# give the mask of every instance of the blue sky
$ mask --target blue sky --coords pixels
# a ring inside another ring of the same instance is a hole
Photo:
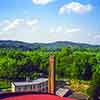
[[[64,41],[69,41],[86,43],[95,44],[100,44],[100,0],[0,0],[0,40],[15,40],[29,42],[33,43],[34,42],[45,42]]]

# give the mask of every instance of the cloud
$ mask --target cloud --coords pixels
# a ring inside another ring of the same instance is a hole
[[[55,28],[51,28],[50,31],[52,33],[58,33],[63,32],[63,27],[61,26],[59,26]]]
[[[35,19],[27,21],[27,24],[31,26],[37,24],[39,21],[39,19]]]
[[[100,39],[100,35],[96,35],[95,34],[94,39]]]
[[[32,0],[33,4],[40,5],[46,5],[50,3],[51,2],[53,2],[53,0]]]
[[[91,4],[82,4],[78,2],[72,2],[67,4],[66,4],[61,7],[59,11],[60,14],[65,14],[65,13],[69,14],[69,13],[73,12],[77,14],[82,14],[92,11],[93,7]]]
[[[2,20],[1,24],[7,24],[11,21],[9,20],[7,20],[7,19],[3,21]]]
[[[19,28],[24,27],[32,27],[38,23],[39,21],[40,20],[35,18],[33,19],[27,19],[29,20],[21,19],[15,19],[11,21],[9,21],[9,24],[8,22],[6,26],[5,24],[5,28],[4,26],[3,31],[7,31],[15,29],[19,27]]]
[[[21,21],[22,20],[16,19],[15,20],[11,22],[5,27],[4,28],[3,30],[5,31],[9,31],[8,30],[16,28],[17,26]]]
[[[82,30],[80,28],[70,27],[71,28],[66,28],[60,25],[61,26],[54,27],[56,28],[51,28],[50,31],[50,33],[66,33],[64,34],[69,33],[78,33]]]
[[[6,23],[6,25],[9,24],[10,21],[8,20],[2,20],[4,21],[0,21],[0,27],[4,26]]]
[[[69,33],[74,33],[82,31],[78,28],[70,28],[72,29],[67,29],[66,32]]]
[[[6,23],[1,26],[0,27],[0,39],[4,40],[8,39],[6,40],[18,40],[29,41],[27,40],[32,41],[38,39],[37,37],[41,35],[38,35],[39,30],[40,28],[40,24],[39,23],[40,19],[38,18],[34,18],[36,17],[32,18],[26,18],[28,19],[23,18],[9,19],[8,20],[10,21],[4,20],[2,22]]]
[[[100,35],[98,34],[99,35],[95,35],[93,38],[93,39],[95,43],[100,45]]]
[[[93,33],[88,35],[88,39],[90,44],[95,44],[100,45],[100,34],[98,33]]]

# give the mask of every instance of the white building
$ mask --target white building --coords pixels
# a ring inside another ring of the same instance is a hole
[[[29,82],[13,82],[12,85],[12,92],[27,92],[29,91],[32,92],[30,91],[35,92],[44,92],[44,93],[48,92],[48,79],[46,78],[40,78],[33,81]]]

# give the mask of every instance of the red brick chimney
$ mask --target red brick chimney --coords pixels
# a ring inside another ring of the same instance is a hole
[[[55,56],[53,55],[51,55],[50,58],[49,70],[48,73],[49,71],[48,80],[48,93],[53,94],[55,94],[55,72],[56,74],[55,69]]]

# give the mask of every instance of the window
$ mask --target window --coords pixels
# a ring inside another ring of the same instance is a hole
[[[31,86],[34,88],[32,89],[35,89],[35,85]]]
[[[16,91],[19,92],[21,91],[21,88],[20,87],[16,87]]]

